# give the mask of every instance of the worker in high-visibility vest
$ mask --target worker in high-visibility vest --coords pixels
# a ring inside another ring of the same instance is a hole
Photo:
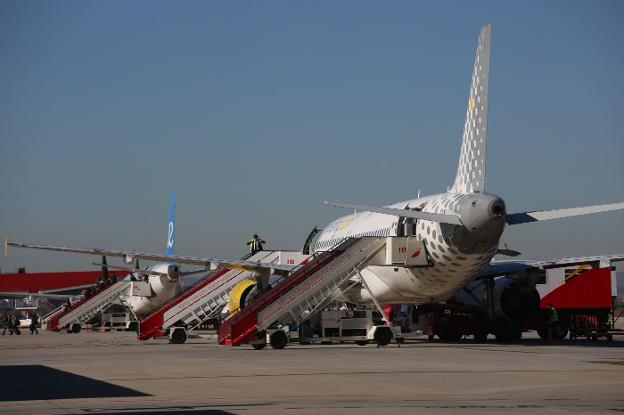
[[[254,234],[252,238],[252,239],[247,242],[247,245],[249,245],[249,251],[251,255],[263,250],[263,243],[267,242],[263,240],[256,234]]]
[[[552,305],[554,304],[549,304],[549,317],[548,321],[550,333],[550,338],[553,340],[557,338],[557,334],[556,332],[559,321],[558,314],[556,308]]]

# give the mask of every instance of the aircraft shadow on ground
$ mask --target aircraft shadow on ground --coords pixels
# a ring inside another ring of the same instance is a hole
[[[40,365],[8,365],[0,367],[0,401],[17,401],[48,400],[82,398],[127,397],[150,396],[144,393],[109,383]]]
[[[183,410],[169,410],[155,411],[151,410],[147,411],[117,412],[98,412],[98,415],[121,415],[119,414],[128,415],[191,415],[234,415],[233,413],[224,411],[223,410],[213,409],[196,410],[190,409],[185,409]]]

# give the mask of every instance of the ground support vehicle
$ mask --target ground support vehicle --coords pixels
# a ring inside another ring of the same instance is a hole
[[[265,338],[249,342],[257,349],[263,349],[267,344],[276,349],[283,349],[288,343],[311,344],[319,343],[326,344],[352,342],[362,346],[372,343],[378,346],[386,346],[394,339],[400,345],[403,341],[400,326],[388,326],[378,312],[371,310],[326,310],[312,316],[303,322],[301,326],[289,325],[274,329],[267,329]]]
[[[239,311],[229,316],[219,327],[219,344],[234,346],[251,343],[255,348],[264,348],[268,342],[275,348],[283,348],[288,342],[288,329],[293,323],[302,327],[300,337],[305,341],[315,340],[315,330],[319,338],[345,338],[347,333],[355,342],[355,335],[358,341],[376,341],[378,345],[388,344],[392,338],[401,338],[400,327],[393,329],[380,305],[371,293],[371,297],[385,325],[377,324],[372,317],[356,317],[361,321],[333,317],[333,324],[327,313],[328,320],[324,322],[322,312],[335,302],[340,293],[350,288],[354,283],[361,283],[370,294],[371,291],[359,270],[371,264],[392,266],[392,256],[388,259],[387,245],[394,247],[404,247],[408,244],[419,244],[416,248],[424,251],[424,246],[421,241],[397,237],[380,238],[376,237],[366,237],[355,239],[347,239],[330,251],[315,253],[308,262],[296,268],[287,276],[268,289]],[[430,266],[428,258],[423,255],[414,266]],[[321,314],[321,325],[315,325],[307,320],[314,318],[315,314]],[[403,249],[404,261],[409,261]]]
[[[547,275],[544,284],[538,284],[537,289],[540,293],[540,314],[531,322],[530,327],[536,329],[541,338],[548,340],[563,340],[569,333],[571,341],[576,341],[580,339],[595,340],[602,337],[612,341],[613,336],[623,334],[622,330],[615,330],[615,324],[619,316],[615,316],[615,311],[617,291],[615,273],[615,269],[611,267],[593,268],[588,264],[575,267],[567,267],[554,270]],[[550,312],[548,307],[552,304],[557,311],[558,321],[555,325],[549,323]]]

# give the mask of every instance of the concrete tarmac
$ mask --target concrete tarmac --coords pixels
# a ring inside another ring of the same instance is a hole
[[[129,413],[176,414],[408,414],[423,413],[446,414],[478,414],[517,413],[527,414],[610,413],[624,412],[624,340],[570,343],[547,345],[535,337],[511,345],[462,343],[453,344],[418,341],[381,348],[371,345],[361,347],[354,344],[290,346],[283,350],[253,350],[250,346],[234,347],[217,346],[213,340],[193,339],[182,345],[170,345],[163,339],[140,343],[132,333],[51,333],[41,329],[41,335],[0,336],[0,414],[125,414]]]

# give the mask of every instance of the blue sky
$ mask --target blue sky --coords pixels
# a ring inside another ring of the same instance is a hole
[[[378,205],[445,190],[455,175],[477,34],[482,24],[493,23],[487,190],[505,198],[509,212],[624,201],[624,104],[624,3],[617,1],[374,2],[370,1],[308,2],[6,1],[0,2],[0,174],[0,228],[17,241],[164,252],[169,190],[176,190],[178,253],[236,258],[245,252],[244,240],[257,231],[268,241],[267,248],[300,248],[313,225],[322,226],[344,212],[319,206],[322,199]],[[531,258],[624,252],[624,212],[508,228],[502,240]],[[0,263],[4,272],[23,266],[33,270],[89,269],[90,257],[12,250]]]

